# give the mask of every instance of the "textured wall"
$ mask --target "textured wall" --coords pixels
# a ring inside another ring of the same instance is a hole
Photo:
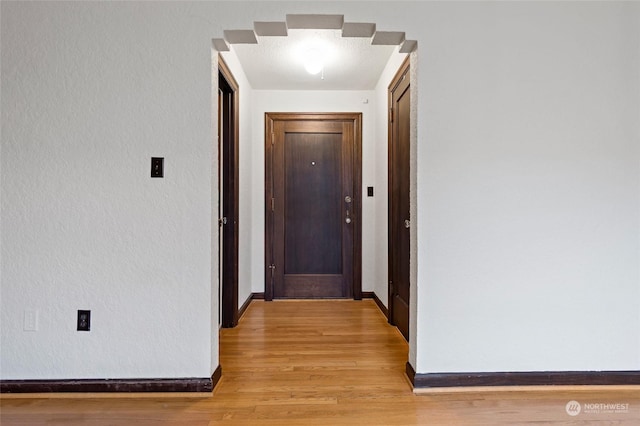
[[[211,293],[211,210],[212,206],[211,71],[210,38],[191,29],[194,19],[187,8],[168,5],[155,8],[125,4],[2,3],[2,329],[2,379],[161,377],[210,377],[213,351],[217,365],[217,338],[213,335]],[[76,332],[76,310],[92,310],[91,332]],[[165,156],[165,179],[150,179],[150,157]],[[38,331],[23,331],[23,310],[38,310]]]
[[[287,13],[340,13],[353,22],[375,22],[381,30],[400,30],[419,42],[415,170],[416,248],[411,350],[415,371],[595,370],[640,369],[640,45],[640,4],[623,2],[593,3],[296,2],[18,3],[1,2],[2,99],[1,188],[1,378],[207,377],[217,364],[217,296],[212,293],[216,232],[211,226],[215,183],[210,41],[225,29],[250,28],[252,21],[282,20]],[[75,332],[75,310],[93,310],[92,332]],[[166,156],[166,179],[149,179],[149,157]],[[259,220],[251,215],[251,260],[261,259]],[[23,310],[39,310],[38,331],[23,331]],[[252,209],[260,211],[262,186],[252,187]],[[253,116],[252,139],[263,132]],[[376,180],[368,168],[363,184]],[[257,150],[250,161],[262,164]]]
[[[596,370],[640,369],[638,309],[640,309],[639,241],[640,143],[638,136],[640,67],[638,3],[586,3],[438,5],[423,21],[429,37],[420,40],[419,64],[418,223],[419,336],[418,371]]]

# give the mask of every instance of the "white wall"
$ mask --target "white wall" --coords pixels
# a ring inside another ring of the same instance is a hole
[[[419,295],[417,371],[638,370],[640,366],[638,311],[640,307],[639,242],[639,101],[639,5],[616,3],[476,4],[433,6],[423,22],[426,31],[419,47],[420,135],[418,149]]]
[[[1,375],[3,379],[110,377],[204,377],[217,365],[216,296],[212,295],[216,232],[211,228],[215,125],[212,121],[210,38],[221,36],[224,29],[251,28],[253,21],[283,20],[287,13],[341,13],[350,22],[375,22],[380,30],[400,30],[419,42],[416,171],[416,307],[411,313],[413,366],[418,373],[456,371],[555,370],[640,370],[640,78],[640,6],[636,3],[519,3],[353,2],[51,3],[1,2],[2,107],[1,180]],[[261,258],[262,221],[251,213],[251,281],[255,286],[255,260]],[[75,310],[93,309],[92,332],[75,332]],[[166,157],[166,179],[149,179],[150,156]],[[39,309],[39,331],[22,331],[24,309]],[[251,209],[262,211],[262,185],[252,186]],[[260,138],[263,125],[252,122],[252,139]],[[250,174],[252,182],[261,181],[262,164]],[[363,186],[376,180],[366,169]],[[253,152],[252,161],[261,163],[259,152]],[[377,219],[368,215],[370,228]]]
[[[189,28],[194,21],[188,9],[170,4],[152,8],[142,5],[95,3],[2,3],[2,14],[1,275],[1,379],[208,377],[217,365],[217,335],[212,327],[215,316],[211,293],[211,237],[212,186],[211,57],[210,38]],[[76,332],[76,310],[92,310],[91,332]],[[165,178],[150,179],[150,157],[165,156]],[[25,309],[39,311],[38,331],[23,331],[23,314]]]
[[[386,233],[386,229],[376,229],[377,218],[376,199],[385,195],[387,190],[376,186],[376,145],[378,141],[376,133],[376,97],[374,91],[284,91],[254,90],[252,96],[253,146],[251,164],[247,164],[252,170],[252,197],[255,207],[252,212],[252,264],[253,292],[264,292],[264,272],[265,268],[264,253],[265,218],[264,213],[264,184],[265,174],[264,134],[265,124],[264,117],[266,112],[362,112],[362,248],[362,291],[373,291],[376,280],[376,253],[380,250],[381,236]],[[366,186],[374,186],[374,197],[366,197]]]

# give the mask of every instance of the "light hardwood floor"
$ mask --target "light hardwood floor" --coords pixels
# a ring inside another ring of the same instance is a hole
[[[252,302],[237,328],[221,330],[220,341],[223,376],[213,394],[75,394],[1,395],[0,422],[2,426],[25,425],[196,425],[428,425],[617,424],[640,425],[640,387],[550,387],[530,388],[443,390],[414,394],[404,372],[408,348],[399,332],[388,324],[372,300],[358,301],[312,301]],[[586,404],[617,404],[628,404],[628,411],[623,413],[585,413]],[[574,417],[568,415],[564,406],[573,399],[583,404],[583,412]]]

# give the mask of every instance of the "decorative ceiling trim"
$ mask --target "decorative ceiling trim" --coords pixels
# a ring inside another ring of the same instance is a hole
[[[288,29],[342,29],[344,22],[344,15],[331,15],[309,14],[286,14],[286,21]]]
[[[288,32],[287,23],[285,22],[254,22],[254,31],[257,36],[287,36]]]
[[[224,30],[224,37],[229,44],[256,44],[258,43],[255,32],[252,30]]]
[[[213,40],[212,38],[212,43],[215,50],[219,52],[223,52],[230,51],[230,47],[228,43],[224,39],[220,38],[214,38]]]
[[[405,41],[405,32],[378,31],[374,35],[372,41],[372,45],[399,45]]]
[[[372,23],[353,23],[345,22],[342,29],[342,37],[362,37],[364,38],[369,37],[373,37],[376,31],[376,24]]]
[[[385,31],[376,31],[376,23],[358,23],[344,22],[344,15],[286,14],[286,22],[272,22],[254,21],[254,30],[224,30],[224,38],[214,38],[212,42],[215,49],[220,52],[229,51],[231,44],[258,44],[257,36],[288,36],[288,29],[313,29],[342,30],[342,37],[352,37],[371,38],[371,45],[394,45],[399,46],[399,53],[411,53],[417,49],[418,42],[414,40],[405,40],[405,32]]]
[[[400,47],[399,52],[400,53],[410,53],[417,49],[417,41],[415,40],[405,40]]]

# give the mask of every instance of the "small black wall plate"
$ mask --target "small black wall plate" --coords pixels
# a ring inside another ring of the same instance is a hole
[[[91,314],[91,310],[78,310],[77,323],[77,330],[80,331],[90,331]]]
[[[151,177],[154,178],[162,178],[163,176],[163,168],[164,158],[162,157],[152,157],[151,162]]]

